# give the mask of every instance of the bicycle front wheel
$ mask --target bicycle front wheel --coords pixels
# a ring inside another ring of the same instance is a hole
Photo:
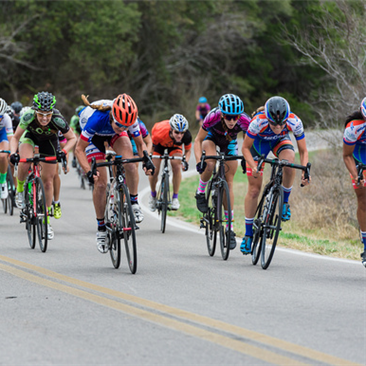
[[[268,202],[268,207],[266,207],[264,211],[263,234],[262,238],[261,259],[261,265],[263,269],[267,269],[270,264],[274,254],[278,238],[279,233],[281,229],[283,202],[284,198],[283,195],[283,191],[282,187],[277,188],[279,189],[273,191],[270,195]]]
[[[48,243],[48,214],[45,195],[43,183],[40,177],[35,177],[35,183],[36,191],[34,196],[36,200],[36,210],[35,215],[37,230],[39,245],[42,252],[46,252]]]
[[[162,180],[161,183],[159,199],[161,203],[161,233],[165,233],[166,226],[166,222],[168,207],[169,186],[169,178],[167,174],[163,174]]]
[[[119,191],[118,217],[119,219],[119,229],[123,229],[123,236],[126,252],[127,259],[130,270],[132,274],[135,274],[137,269],[137,253],[136,242],[135,225],[135,221],[129,194],[127,187],[123,184]]]
[[[229,188],[227,182],[223,180],[219,189],[217,200],[217,222],[219,230],[220,238],[220,244],[221,252],[223,260],[227,260],[230,252],[231,226],[232,219],[231,214],[231,205],[229,192]],[[227,216],[226,218],[224,203],[226,201]]]
[[[212,180],[210,180],[207,190],[207,195],[206,197],[208,205],[208,210],[203,216],[203,220],[205,224],[205,233],[208,252],[210,256],[213,256],[215,253],[217,237],[216,213],[216,208],[217,196],[212,186]]]
[[[26,182],[24,186],[24,197],[25,207],[21,211],[21,217],[25,214],[25,222],[27,233],[29,245],[31,249],[35,249],[36,239],[36,220],[34,212],[33,197],[33,181],[29,182]]]
[[[6,181],[8,189],[7,205],[10,216],[14,215],[13,214],[15,202],[14,199],[14,192],[13,187],[14,189],[14,183],[10,167],[8,167],[7,177]]]

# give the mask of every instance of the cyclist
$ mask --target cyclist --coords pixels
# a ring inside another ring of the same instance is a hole
[[[296,139],[300,157],[301,165],[307,165],[308,161],[308,155],[303,124],[299,117],[290,111],[289,103],[283,98],[278,96],[274,96],[267,100],[264,107],[261,107],[254,113],[242,146],[242,152],[246,162],[246,168],[248,179],[248,190],[245,199],[245,224],[246,228],[245,235],[242,241],[240,249],[244,255],[251,253],[251,247],[253,236],[253,222],[257,204],[258,197],[261,189],[263,172],[256,173],[257,162],[252,158],[261,156],[263,153],[266,157],[270,151],[281,160],[285,159],[292,163],[294,162],[295,156],[294,148],[288,132],[292,131]],[[284,203],[282,215],[282,221],[288,221],[291,216],[289,198],[295,177],[295,170],[285,166],[283,177]],[[310,183],[304,177],[305,172],[302,172],[302,176],[301,181],[304,186]]]
[[[186,157],[186,161],[183,164],[181,160],[170,160],[173,174],[173,192],[171,208],[173,210],[178,210],[180,206],[178,197],[181,180],[182,179],[181,170],[186,171],[188,170],[188,163],[191,153],[192,136],[189,130],[189,124],[186,118],[180,114],[174,114],[169,120],[165,120],[154,124],[152,131],[153,154],[160,156],[164,154],[165,149],[167,149],[169,156],[183,156],[182,145],[184,145],[184,153]],[[151,191],[151,194],[149,198],[149,208],[153,213],[156,209],[157,198],[156,185],[158,180],[161,161],[160,159],[156,159],[156,169],[154,174],[149,179]]]
[[[361,255],[362,263],[366,268],[366,171],[363,172],[363,177],[359,183],[357,177],[358,177],[357,170],[359,164],[366,164],[366,98],[363,98],[360,109],[347,117],[343,137],[343,160],[350,174],[357,199],[357,217],[360,228],[362,240],[364,247],[364,251]]]
[[[196,165],[197,172],[201,174],[198,188],[195,196],[198,210],[203,213],[207,212],[208,208],[207,202],[205,196],[205,189],[212,175],[216,162],[213,160],[206,160],[202,170],[200,161],[202,153],[202,149],[206,151],[206,155],[216,155],[217,148],[226,155],[234,156],[238,155],[238,150],[237,135],[241,132],[245,133],[248,127],[250,119],[244,111],[244,105],[241,99],[237,95],[231,94],[225,94],[220,99],[217,107],[211,110],[204,120],[202,125],[195,139],[194,149],[197,166]],[[226,161],[227,170],[225,176],[230,192],[230,199],[233,206],[234,200],[233,181],[238,165],[237,161]],[[235,249],[236,245],[235,234],[233,230],[233,224],[226,228],[226,232],[231,231],[230,238],[230,249]],[[225,209],[225,216],[228,218],[229,214]],[[233,209],[231,213],[232,221],[234,217]]]
[[[12,110],[13,113],[12,113],[11,117],[13,125],[13,130],[15,131],[19,123],[21,115],[21,111],[23,107],[22,103],[18,101],[14,101],[10,106]]]
[[[68,150],[71,149],[76,142],[76,138],[62,114],[55,108],[56,102],[55,96],[49,92],[42,91],[34,95],[32,108],[27,110],[23,115],[11,141],[10,146],[11,153],[10,160],[13,165],[19,162],[19,158],[33,158],[35,147],[38,146],[40,157],[55,156],[61,158],[65,158]],[[56,161],[40,163],[42,171],[41,177],[45,191],[46,204],[49,211],[51,211],[53,195],[53,180],[56,173],[55,165]],[[16,199],[16,203],[19,208],[24,208],[24,185],[30,165],[30,163],[20,163],[18,170]],[[59,146],[58,133],[60,130],[67,140],[64,149],[60,151]],[[54,233],[48,218],[48,239],[53,239]],[[21,143],[19,147],[19,155],[17,152],[19,142]]]
[[[75,113],[71,118],[70,122],[70,126],[77,137],[77,139],[78,139],[81,133],[81,128],[79,123],[80,115],[85,106],[81,105],[75,109]],[[75,153],[75,147],[74,145],[73,152],[72,167],[76,169],[77,165]]]
[[[196,108],[195,115],[197,123],[201,126],[204,119],[211,109],[210,105],[208,104],[207,100],[208,99],[203,96],[199,98],[197,107]]]
[[[143,156],[143,151],[146,151],[146,146],[142,138],[137,120],[138,110],[134,101],[128,94],[120,94],[113,100],[100,100],[90,104],[84,96],[84,102],[88,105],[82,112],[80,116],[80,124],[83,129],[76,147],[75,152],[77,158],[82,168],[87,174],[88,179],[90,183],[94,183],[93,200],[97,220],[98,230],[96,234],[97,248],[101,253],[107,253],[109,244],[104,218],[106,199],[105,201],[108,176],[106,167],[98,168],[97,175],[92,175],[89,164],[94,156],[97,163],[105,162],[105,141],[109,144],[117,154],[122,155],[125,159],[133,158],[132,146],[126,130],[127,129],[132,133],[140,156]],[[133,211],[135,216],[136,222],[142,222],[143,216],[138,201],[137,187],[138,177],[138,171],[135,164],[127,164],[124,166],[126,173],[126,183],[129,189]],[[146,175],[154,171],[154,166],[150,159],[146,158],[143,165]]]
[[[0,150],[9,150],[9,143],[13,135],[12,121],[10,117],[7,112],[8,106],[4,99],[0,98]],[[6,180],[8,165],[8,155],[3,152],[0,156],[0,177],[1,195],[1,199],[6,199],[8,196],[8,189],[7,185]]]

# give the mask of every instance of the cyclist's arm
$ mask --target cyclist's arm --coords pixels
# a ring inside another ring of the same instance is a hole
[[[343,159],[347,169],[352,176],[355,181],[356,183],[358,179],[358,177],[355,160],[354,161],[353,154],[355,146],[356,145],[349,145],[344,143],[343,146]]]
[[[21,137],[25,131],[25,129],[21,128],[18,124],[18,126],[10,142],[10,148],[11,154],[15,154],[17,152],[19,141]]]
[[[200,114],[200,113],[197,109],[195,113],[196,120],[200,120],[201,119]]]
[[[143,151],[148,151],[147,147],[141,135],[137,136],[133,136],[134,141],[135,141],[139,156],[139,157],[143,157]]]
[[[297,144],[300,157],[300,161],[301,165],[306,166],[308,162],[308,151],[307,149],[305,137],[304,138],[297,140]],[[310,183],[311,179],[310,175],[309,177],[309,181],[304,179],[305,172],[303,170],[302,172],[302,182],[301,182],[304,186]]]
[[[242,153],[245,159],[247,164],[252,171],[253,175],[256,173],[257,167],[255,162],[250,151],[251,148],[255,140],[247,135],[245,135],[242,147]]]
[[[63,149],[66,151],[68,151],[72,150],[75,145],[77,141],[77,140],[75,133],[71,130],[73,129],[69,129],[69,131],[63,135],[66,139],[67,140],[66,144],[65,144]]]
[[[147,149],[147,150],[149,154],[152,153],[152,140],[150,134],[148,135],[143,138],[144,143],[145,142]]]
[[[79,139],[76,145],[75,152],[75,154],[78,160],[80,165],[86,174],[90,169],[90,166],[87,159],[85,150],[89,144],[89,142],[82,139]]]
[[[202,153],[202,144],[208,133],[207,131],[206,131],[201,127],[195,139],[194,148],[194,152],[197,165],[200,162]]]
[[[191,149],[187,150],[185,150],[184,153],[185,157],[185,161],[188,163],[190,159],[191,153]]]

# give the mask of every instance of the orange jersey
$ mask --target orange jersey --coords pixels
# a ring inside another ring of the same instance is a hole
[[[170,133],[171,129],[169,122],[169,120],[165,120],[157,123],[153,126],[151,133],[152,138],[152,142],[154,146],[160,145],[169,148],[174,146],[181,147],[184,143],[186,151],[191,149],[192,138],[191,133],[187,130],[182,138],[181,142],[177,142],[172,138]]]

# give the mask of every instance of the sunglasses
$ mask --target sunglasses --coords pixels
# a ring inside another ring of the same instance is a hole
[[[281,123],[277,123],[270,121],[268,121],[270,125],[275,126],[281,126],[281,127],[285,125],[287,121],[286,119],[285,121],[284,121]]]
[[[45,117],[46,116],[47,117],[52,115],[53,114],[52,110],[51,112],[44,113],[39,111],[36,111],[37,114],[42,116]]]
[[[228,120],[228,121],[232,120],[237,121],[239,119],[240,115],[233,115],[227,114],[223,114],[224,119]]]
[[[183,135],[186,133],[184,132],[179,132],[175,130],[173,130],[174,133],[178,135]]]
[[[118,122],[113,115],[113,114],[112,112],[112,117],[114,122],[118,128],[122,128],[126,129],[128,127],[126,126],[125,126]]]

